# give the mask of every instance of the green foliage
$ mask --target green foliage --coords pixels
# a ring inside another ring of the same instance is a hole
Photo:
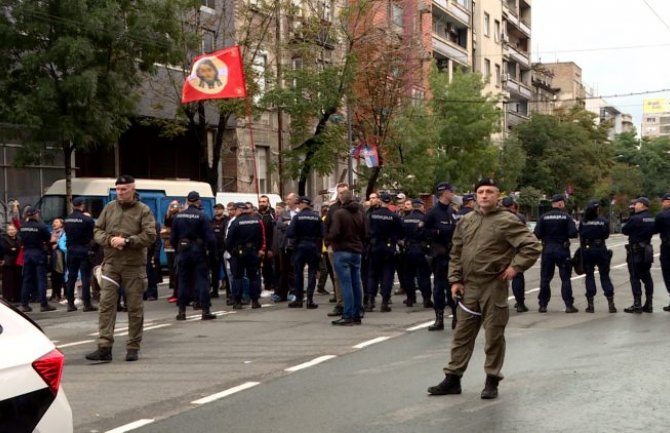
[[[0,55],[5,62],[0,80],[0,118],[14,125],[21,125],[25,132],[22,138],[25,142],[43,146],[48,143],[62,146],[67,156],[74,148],[83,149],[100,145],[113,145],[128,126],[138,100],[136,89],[155,69],[155,62],[167,63],[175,59],[176,51],[171,38],[177,27],[175,2],[170,0],[118,1],[54,0],[34,1],[3,0],[1,5],[6,11],[0,15]]]
[[[644,195],[650,198],[656,197],[670,190],[670,180],[667,175],[670,170],[670,141],[667,137],[637,139],[633,133],[624,133],[616,136],[613,143],[617,164],[617,176],[613,178],[613,187],[612,192],[616,194],[624,194],[630,197]]]
[[[496,105],[497,99],[489,94],[483,94],[484,84],[481,75],[474,73],[463,73],[458,70],[454,72],[453,79],[449,82],[447,74],[439,73],[434,66],[429,81],[433,97],[430,102],[430,108],[433,115],[437,136],[435,151],[436,165],[431,177],[433,184],[443,180],[447,180],[466,189],[475,183],[478,178],[495,173],[498,161],[498,148],[491,143],[491,135],[499,130],[501,111]]]
[[[516,191],[519,185],[519,181],[526,166],[526,153],[516,135],[510,135],[505,139],[499,159],[499,169],[496,176],[499,183],[503,191]]]

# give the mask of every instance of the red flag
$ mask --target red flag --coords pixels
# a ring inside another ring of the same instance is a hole
[[[239,46],[234,46],[213,53],[200,56],[194,59],[190,75],[185,80],[182,91],[182,103],[186,103],[200,100],[234,98],[246,98],[246,89],[241,56]]]

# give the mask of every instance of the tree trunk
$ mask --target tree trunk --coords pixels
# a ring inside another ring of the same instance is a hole
[[[367,184],[365,195],[366,200],[368,199],[370,195],[374,192],[378,177],[379,177],[381,171],[381,167],[380,165],[372,168],[370,177]]]
[[[306,187],[306,183],[312,168],[312,160],[314,157],[318,148],[317,138],[325,131],[326,125],[331,115],[335,113],[336,109],[332,109],[323,113],[315,129],[314,135],[301,144],[307,147],[307,149],[300,173],[298,188],[298,195],[305,195]]]

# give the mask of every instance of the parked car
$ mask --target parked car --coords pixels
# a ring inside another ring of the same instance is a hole
[[[61,386],[61,380],[64,364],[64,356],[55,346],[36,323],[1,299],[0,301],[0,376],[0,432],[10,432],[69,433],[73,432],[73,420],[72,411],[64,391]]]

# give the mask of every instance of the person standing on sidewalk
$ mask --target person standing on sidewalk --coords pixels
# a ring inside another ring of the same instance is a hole
[[[92,305],[91,301],[90,282],[92,271],[91,262],[89,252],[94,231],[95,221],[89,216],[84,214],[85,206],[85,199],[78,197],[72,200],[73,212],[64,219],[64,229],[66,236],[66,243],[67,247],[66,260],[68,275],[65,293],[68,304],[67,311],[70,312],[78,310],[74,303],[75,299],[75,285],[77,280],[77,276],[81,274],[82,290],[82,298],[85,312],[97,311],[97,308]]]
[[[149,207],[137,199],[134,177],[127,175],[123,175],[116,179],[116,199],[106,205],[96,222],[94,233],[95,240],[104,249],[104,260],[102,266],[102,281],[99,308],[99,337],[97,350],[86,355],[87,360],[108,362],[112,360],[112,351],[119,293],[120,287],[125,290],[128,313],[128,333],[126,361],[138,361],[143,331],[143,295],[147,286],[146,265],[147,249],[157,238],[155,219]]]
[[[24,250],[23,283],[21,296],[22,312],[31,312],[32,308],[29,305],[31,293],[36,287],[41,305],[40,312],[54,311],[56,308],[49,304],[46,297],[47,285],[47,268],[46,259],[47,249],[51,238],[47,226],[39,220],[39,210],[28,205],[23,212],[26,219],[19,230]]]
[[[541,254],[541,244],[518,218],[497,205],[500,192],[495,180],[488,178],[479,181],[475,189],[478,208],[464,217],[457,226],[453,236],[448,280],[451,285],[452,295],[459,305],[457,312],[458,318],[451,345],[451,359],[448,366],[444,368],[445,378],[440,384],[427,389],[431,395],[461,394],[460,382],[471,358],[479,329],[483,326],[485,333],[485,361],[486,383],[481,395],[481,399],[495,399],[498,395],[498,383],[503,377],[501,371],[504,360],[506,346],[504,332],[509,319],[508,295],[510,282],[517,273],[529,269]]]

